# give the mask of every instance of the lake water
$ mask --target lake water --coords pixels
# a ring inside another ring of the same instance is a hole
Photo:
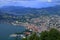
[[[26,29],[22,26],[17,26],[6,24],[0,24],[0,40],[15,40],[15,38],[12,38],[8,36],[12,34],[13,34],[17,32],[21,32],[25,30]]]

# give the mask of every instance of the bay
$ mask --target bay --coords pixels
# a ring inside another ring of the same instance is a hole
[[[8,24],[0,24],[0,40],[15,40],[15,38],[12,38],[8,36],[12,34],[13,34],[17,32],[21,32],[25,30],[26,29],[22,26],[16,26]]]

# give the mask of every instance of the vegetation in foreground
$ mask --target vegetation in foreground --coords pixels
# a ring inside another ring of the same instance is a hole
[[[33,33],[29,36],[26,36],[28,37],[21,39],[24,40],[60,40],[60,31],[59,31],[56,29],[52,28],[52,29],[48,31],[45,31],[41,32],[38,36],[37,33]]]

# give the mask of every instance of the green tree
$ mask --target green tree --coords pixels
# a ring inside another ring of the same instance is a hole
[[[40,35],[40,40],[47,40],[48,36],[48,31],[43,31],[45,32],[41,32]]]
[[[53,28],[48,31],[45,31],[41,32],[39,36],[38,37],[37,33],[32,33],[29,37],[28,35],[26,39],[22,39],[25,40],[60,40],[60,31],[59,31],[56,29]]]
[[[40,40],[60,40],[60,32],[57,30],[53,28],[49,31],[45,31],[40,34]]]
[[[48,32],[48,36],[49,40],[60,40],[60,32],[56,29],[52,29]]]
[[[28,40],[39,40],[39,35],[38,37],[37,33],[33,33],[29,38]]]

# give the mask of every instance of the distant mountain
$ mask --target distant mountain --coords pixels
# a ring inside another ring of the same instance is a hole
[[[47,15],[54,14],[52,15],[56,14],[60,15],[60,5],[58,5],[56,6],[44,8],[30,8],[18,6],[5,6],[1,8],[0,9],[0,14],[3,13],[16,14],[16,15],[25,14],[38,14],[36,13],[41,14]]]
[[[37,9],[33,8],[29,8],[18,6],[5,6],[1,8],[0,9],[1,11],[5,13],[6,11],[6,13],[15,14],[24,14],[31,13],[33,10],[33,12]]]

